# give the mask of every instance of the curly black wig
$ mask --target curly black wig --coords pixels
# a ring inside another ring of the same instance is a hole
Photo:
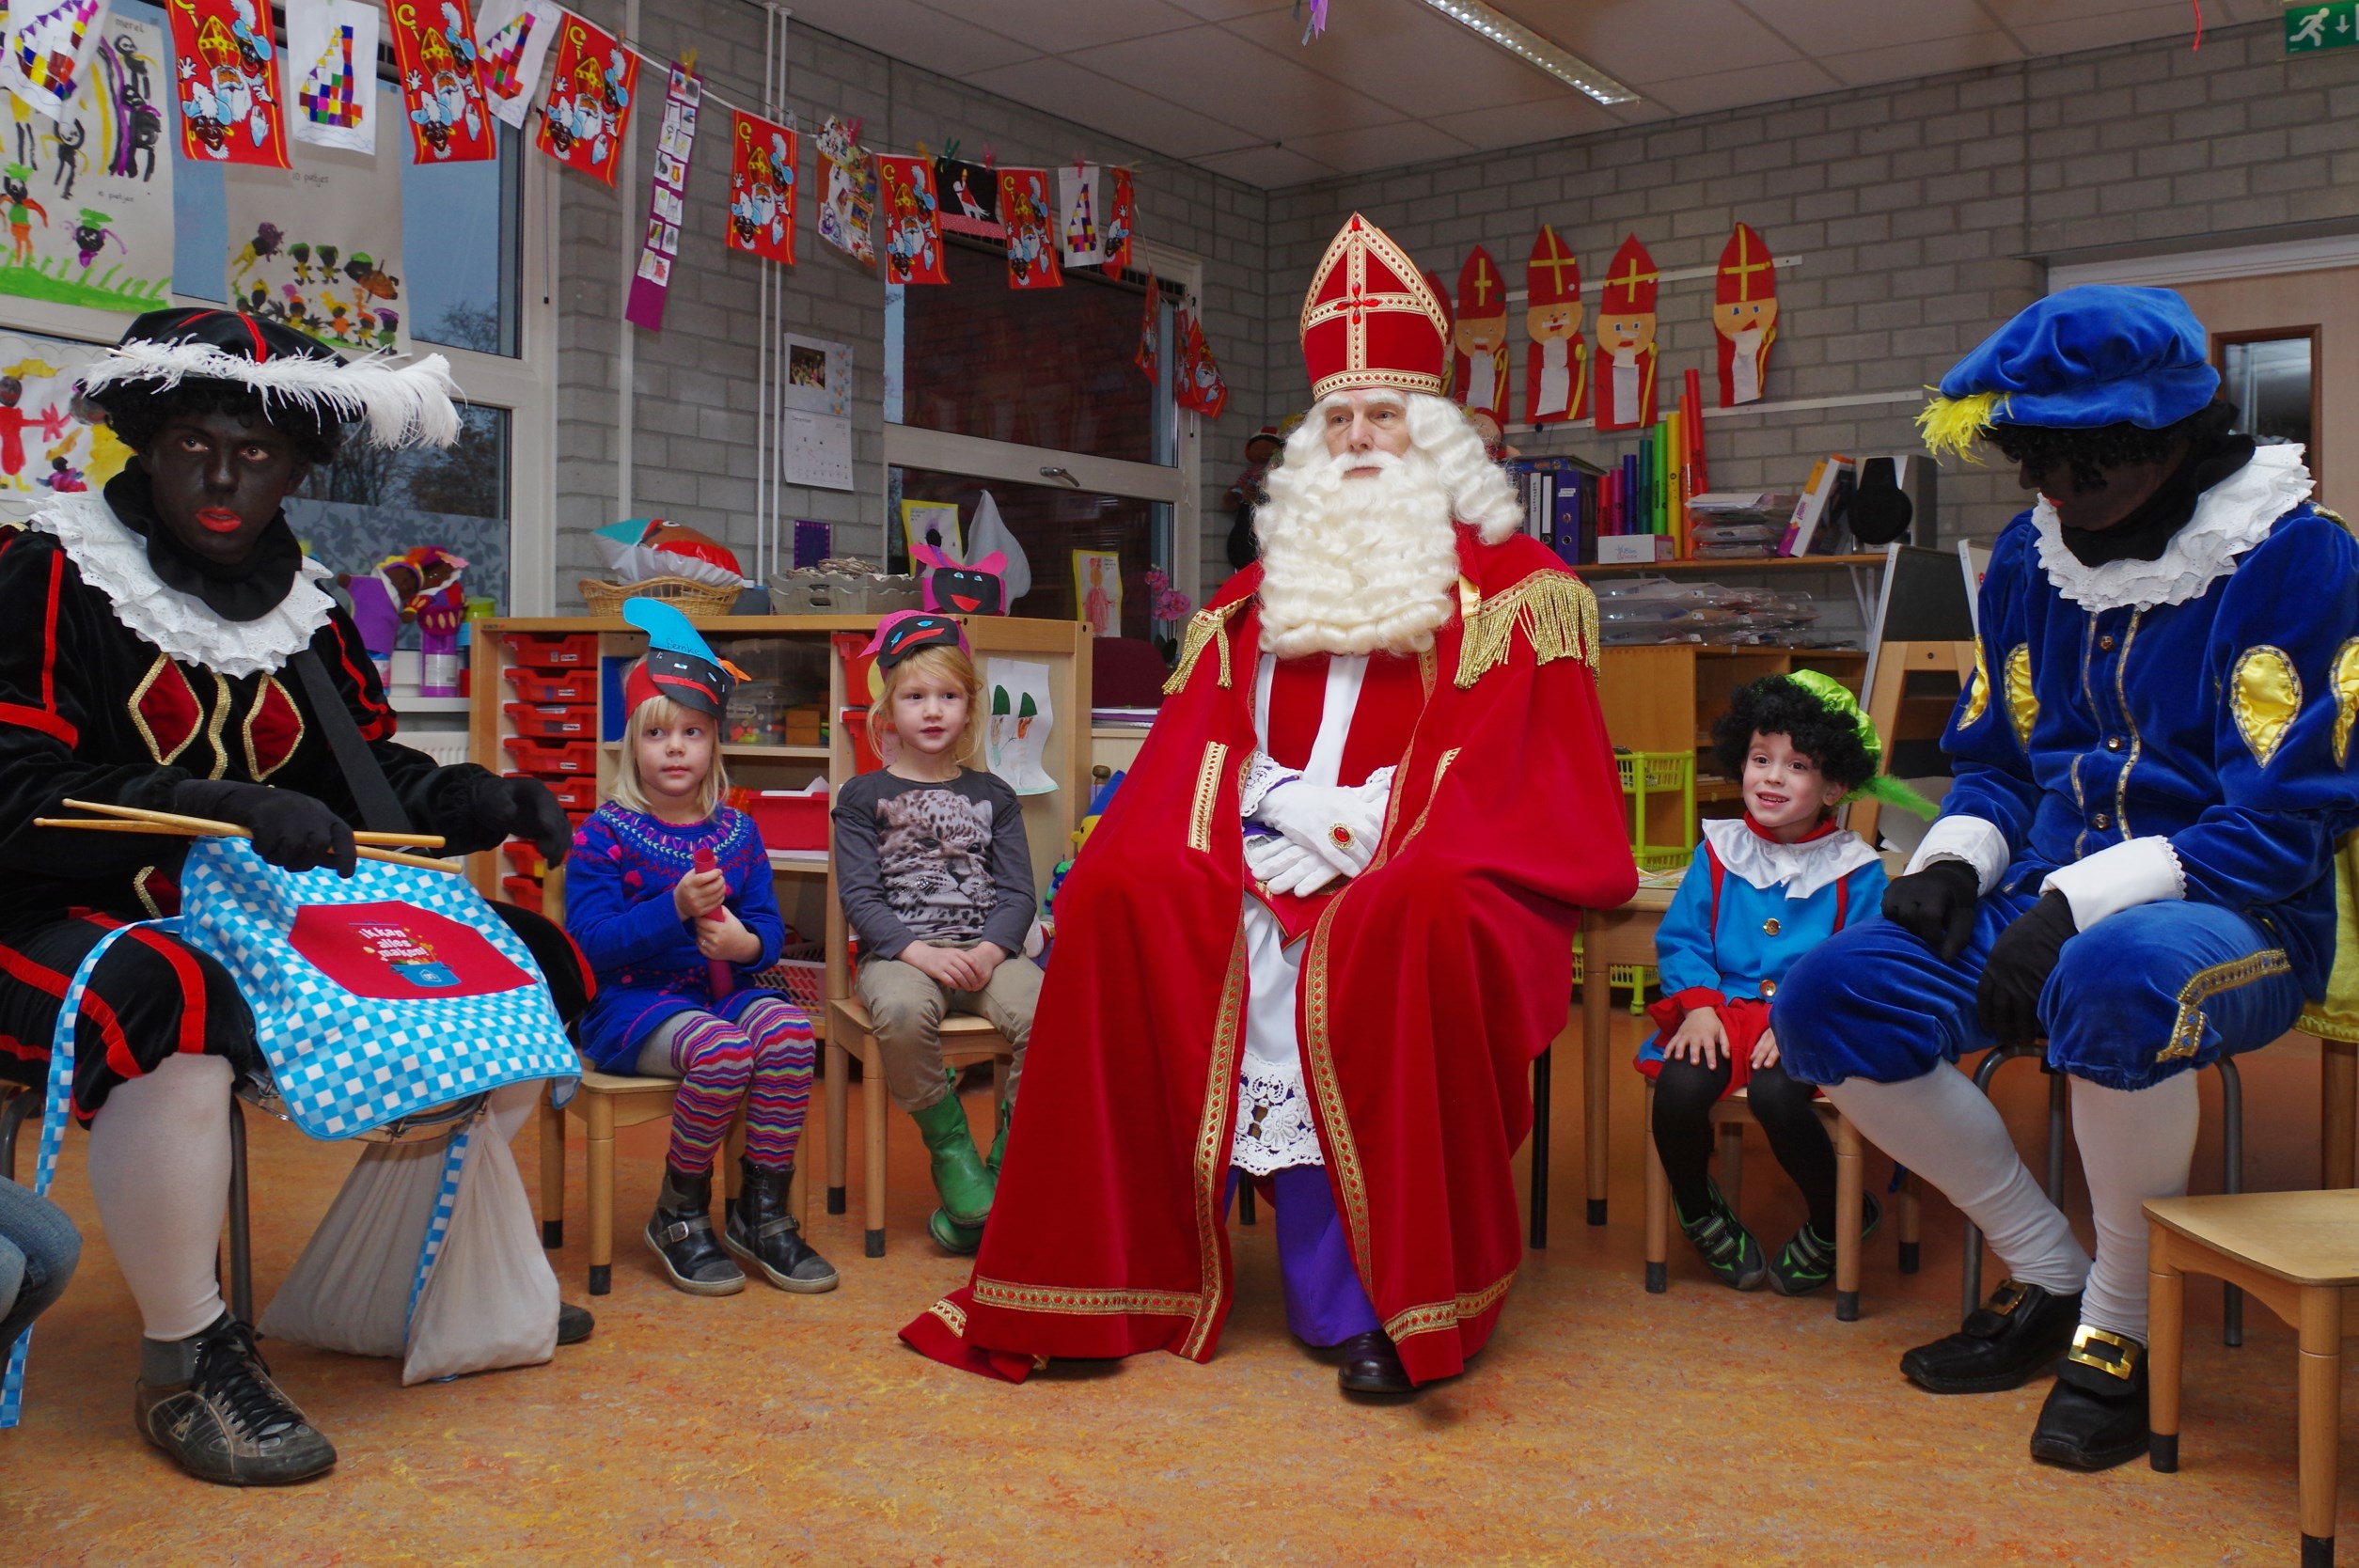
[[[1792,749],[1810,759],[1829,780],[1842,786],[1847,793],[1868,781],[1877,771],[1854,723],[1847,716],[1831,713],[1809,689],[1783,676],[1770,676],[1738,688],[1732,694],[1730,710],[1713,725],[1713,748],[1728,778],[1740,779],[1755,734],[1785,734]]]
[[[168,389],[155,390],[154,384],[127,383],[88,396],[82,400],[103,413],[117,438],[134,453],[146,452],[165,422],[181,415],[259,416],[290,438],[300,460],[316,467],[333,463],[339,449],[345,423],[294,402],[267,399],[249,387],[225,379],[188,379]]]
[[[2000,424],[1986,426],[1980,433],[2010,461],[2026,467],[2034,480],[2041,480],[2059,464],[2068,469],[2076,490],[2088,491],[2104,486],[2103,469],[2119,464],[2160,462],[2183,441],[2201,453],[2225,434],[2238,417],[2235,404],[2217,398],[2211,403],[2172,425],[2149,431],[2126,422],[2081,430]]]

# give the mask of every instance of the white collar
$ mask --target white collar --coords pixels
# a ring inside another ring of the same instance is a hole
[[[1703,820],[1702,834],[1727,872],[1764,891],[1784,884],[1788,900],[1809,899],[1859,868],[1879,859],[1876,852],[1858,835],[1844,829],[1801,842],[1786,843],[1769,839],[1754,830],[1742,817]]]
[[[2117,560],[2092,567],[2080,561],[2065,543],[2053,507],[2042,496],[2032,511],[2041,569],[2062,598],[2094,611],[2182,604],[2201,595],[2212,582],[2235,570],[2235,558],[2265,540],[2278,520],[2308,498],[2314,487],[2300,444],[2257,447],[2249,463],[2199,496],[2192,519],[2172,537],[2158,560]]]
[[[161,583],[149,561],[147,541],[123,525],[98,493],[55,496],[30,519],[30,526],[56,537],[84,581],[108,597],[118,621],[177,662],[202,666],[232,679],[278,669],[328,621],[336,603],[318,584],[330,570],[307,557],[301,560],[295,580],[281,603],[258,619],[241,622],[225,619],[197,598]]]

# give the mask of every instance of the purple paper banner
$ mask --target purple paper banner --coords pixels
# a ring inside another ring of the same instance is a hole
[[[689,163],[695,139],[701,92],[700,80],[677,62],[670,67],[667,100],[657,150],[643,243],[624,312],[625,320],[652,332],[660,332],[672,272],[679,250]]]

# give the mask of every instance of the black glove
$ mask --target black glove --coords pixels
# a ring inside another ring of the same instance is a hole
[[[536,779],[496,776],[479,780],[469,800],[470,814],[480,826],[503,838],[513,836],[531,840],[550,868],[561,865],[570,847],[574,829],[561,806],[547,787]]]
[[[1953,963],[1971,939],[1979,894],[1979,875],[1972,866],[1959,859],[1936,860],[1921,870],[1891,880],[1881,906],[1883,916],[1930,946],[1944,963]]]
[[[2062,892],[2052,890],[2007,926],[1995,942],[1977,986],[1977,1011],[1982,1027],[2003,1044],[2030,1043],[2041,1037],[2043,1030],[2037,1007],[2044,985],[2058,962],[2063,945],[2079,933],[2068,901]]]
[[[234,823],[248,828],[255,852],[267,862],[296,872],[328,866],[346,878],[354,874],[356,857],[353,828],[323,803],[298,791],[227,780],[184,780],[173,788],[173,808],[181,814]]]

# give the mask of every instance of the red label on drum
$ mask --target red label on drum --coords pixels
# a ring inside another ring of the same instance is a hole
[[[293,949],[329,979],[355,996],[390,999],[417,999],[494,994],[533,984],[535,979],[503,954],[481,933],[441,915],[401,902],[309,905],[299,911],[290,937]]]

